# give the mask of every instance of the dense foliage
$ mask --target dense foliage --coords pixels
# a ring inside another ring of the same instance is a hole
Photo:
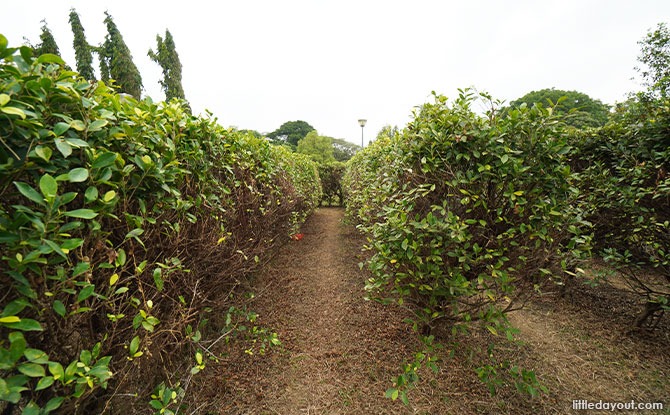
[[[320,136],[315,129],[307,134],[304,138],[299,141],[296,150],[299,153],[307,155],[316,162],[321,164],[334,162],[335,160],[333,153],[334,151],[331,137]]]
[[[582,198],[580,205],[586,217],[594,226],[594,245],[603,257],[619,268],[630,289],[647,302],[635,325],[651,327],[657,325],[663,309],[668,309],[670,297],[670,175],[670,101],[667,97],[652,101],[631,99],[618,117],[603,128],[580,134],[573,140],[578,147],[573,157],[573,164],[579,173]]]
[[[173,38],[169,30],[166,30],[164,39],[158,34],[156,40],[157,44],[156,51],[149,50],[148,55],[152,60],[160,65],[163,73],[163,79],[160,83],[165,93],[166,102],[174,98],[185,100],[185,96],[181,81],[182,77],[182,65],[179,58]]]
[[[177,100],[156,104],[119,95],[102,82],[93,84],[64,68],[61,59],[53,54],[32,58],[30,47],[8,48],[6,38],[0,36],[0,278],[4,290],[0,303],[0,412],[10,413],[17,408],[27,415],[54,412],[73,414],[108,413],[174,413],[184,399],[189,377],[203,369],[212,356],[208,332],[220,339],[239,333],[257,336],[256,348],[279,342],[276,336],[256,326],[254,313],[230,307],[229,299],[238,280],[268,259],[267,251],[288,238],[293,229],[320,201],[320,184],[315,164],[306,157],[269,144],[266,140],[224,129],[213,120],[192,117]]]
[[[141,75],[133,60],[132,55],[112,17],[108,12],[105,12],[105,17],[104,22],[107,28],[107,32],[104,43],[99,49],[98,55],[100,60],[101,78],[104,81],[111,79],[115,80],[121,92],[127,93],[139,100],[142,89],[142,80]]]
[[[564,122],[568,125],[572,126],[576,128],[597,127],[603,126],[607,122],[609,115],[609,107],[601,102],[600,100],[594,99],[583,93],[575,91],[566,91],[552,88],[537,91],[533,91],[516,100],[510,102],[510,107],[518,107],[522,104],[529,106],[537,104],[547,107],[552,107],[557,114],[564,115]]]
[[[579,173],[582,196],[580,207],[593,226],[595,247],[604,258],[617,267],[628,288],[639,296],[643,305],[635,323],[636,327],[656,328],[665,311],[670,310],[670,175],[670,100],[667,95],[668,67],[670,60],[670,35],[665,24],[660,24],[656,30],[648,33],[640,43],[642,50],[639,60],[645,67],[640,70],[648,89],[630,97],[628,101],[618,106],[617,111],[608,124],[600,129],[579,133],[573,140],[577,147],[573,155],[573,166]]]
[[[35,55],[48,54],[59,54],[59,49],[51,31],[48,27],[46,21],[43,19],[42,24],[40,38],[40,44],[35,47]]]
[[[73,34],[73,46],[75,53],[76,67],[79,74],[86,79],[90,81],[95,80],[95,75],[93,67],[93,57],[92,55],[93,49],[86,40],[85,32],[80,20],[79,16],[74,8],[71,8],[69,16],[69,20]]]
[[[322,199],[323,203],[330,206],[343,204],[342,180],[345,170],[345,164],[338,161],[327,163],[322,163],[318,165],[319,174],[321,181],[323,194]]]
[[[580,235],[580,219],[573,209],[578,194],[566,156],[570,149],[559,118],[541,106],[512,108],[503,118],[491,101],[492,110],[483,117],[472,109],[476,98],[470,91],[463,91],[451,105],[444,96],[435,95],[435,102],[422,105],[403,132],[389,131],[389,136],[381,137],[349,162],[345,178],[347,209],[360,223],[360,228],[369,238],[369,248],[373,254],[367,263],[372,275],[366,287],[373,297],[411,305],[416,315],[414,326],[426,335],[436,326],[451,328],[452,333],[467,332],[476,320],[495,334],[508,328],[504,314],[521,306],[532,293],[555,277],[561,278],[561,263],[568,267],[587,240]],[[396,383],[398,387],[411,380],[416,367],[409,367]]]

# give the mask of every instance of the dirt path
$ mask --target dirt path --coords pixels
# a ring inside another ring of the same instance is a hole
[[[206,374],[193,380],[203,409],[192,414],[483,414],[494,413],[517,414],[569,414],[572,399],[652,400],[666,397],[670,390],[667,380],[668,360],[663,351],[663,342],[645,343],[614,329],[609,315],[599,317],[592,307],[580,306],[571,307],[557,301],[544,301],[510,317],[521,330],[522,344],[506,344],[486,333],[472,332],[467,339],[469,347],[485,350],[490,340],[500,344],[499,353],[522,367],[534,370],[551,392],[535,399],[519,393],[508,380],[494,397],[474,373],[478,363],[471,361],[463,351],[442,362],[439,374],[421,373],[422,381],[411,393],[409,407],[386,399],[383,394],[400,371],[403,361],[411,358],[418,347],[416,336],[402,320],[409,316],[405,310],[364,300],[364,285],[368,274],[357,266],[363,259],[360,248],[365,242],[353,226],[342,224],[342,209],[321,208],[302,227],[303,239],[289,242],[253,281],[250,291],[256,294],[249,306],[260,315],[257,324],[277,332],[283,345],[262,355],[246,355],[240,340],[216,352],[226,356],[217,363],[209,363]]]
[[[232,356],[225,369],[224,378],[234,372],[234,378],[223,393],[231,399],[222,403],[221,413],[273,414],[401,413],[406,410],[385,399],[383,395],[404,356],[412,342],[408,327],[392,312],[380,305],[363,300],[365,275],[359,268],[361,239],[352,227],[342,225],[343,211],[339,209],[322,208],[313,215],[303,227],[304,239],[290,242],[257,280],[254,289],[256,295],[252,308],[260,314],[259,324],[276,330],[283,344],[282,350],[274,350],[261,358],[250,356]],[[388,361],[379,361],[384,356]]]

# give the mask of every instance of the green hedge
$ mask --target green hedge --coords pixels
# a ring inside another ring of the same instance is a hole
[[[343,204],[342,180],[345,170],[345,164],[341,162],[322,163],[319,164],[318,168],[323,190],[322,203],[330,206]]]
[[[559,119],[543,108],[522,106],[502,116],[495,109],[483,115],[477,113],[473,106],[482,104],[495,108],[495,104],[485,95],[478,97],[466,89],[450,104],[444,96],[435,95],[434,102],[425,104],[414,114],[414,118],[401,133],[380,138],[350,160],[344,181],[348,212],[367,236],[372,255],[366,264],[372,275],[366,287],[373,298],[410,305],[417,315],[413,326],[427,336],[438,323],[455,333],[467,332],[475,321],[494,333],[509,330],[504,313],[520,307],[532,293],[562,276],[561,267],[572,265],[589,239],[581,235],[582,223],[574,206],[579,195],[566,156],[570,149]],[[410,366],[396,382],[399,388],[412,381],[416,366]],[[426,345],[432,350],[432,337],[425,337]],[[418,354],[417,365],[425,359],[425,354]],[[488,379],[488,372],[482,371],[479,376]],[[398,396],[397,390],[390,392],[391,397]]]
[[[621,106],[608,124],[601,128],[589,130],[576,134],[574,138],[576,149],[572,157],[572,163],[579,176],[579,184],[582,194],[580,206],[588,220],[593,223],[594,246],[601,255],[618,269],[629,287],[645,304],[634,324],[639,327],[656,328],[665,309],[670,311],[670,173],[670,98],[650,99],[641,94]]]
[[[101,82],[92,84],[66,69],[58,56],[44,55],[34,59],[28,47],[8,48],[6,39],[0,35],[0,244],[3,294],[0,300],[0,410],[13,406],[27,414],[57,412],[66,413],[172,413],[185,394],[181,380],[205,367],[204,324],[210,319],[210,330],[229,330],[245,320],[247,329],[263,338],[262,345],[277,343],[276,336],[256,327],[254,313],[229,307],[229,295],[241,278],[265,262],[270,249],[281,243],[320,201],[320,182],[314,162],[271,145],[266,141],[222,128],[212,119],[192,117],[180,101],[156,104],[147,99],[140,102],[119,94]]]

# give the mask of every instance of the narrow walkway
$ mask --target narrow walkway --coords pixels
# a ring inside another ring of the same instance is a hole
[[[363,300],[365,274],[359,270],[361,239],[352,227],[342,225],[343,209],[322,208],[313,215],[303,227],[304,238],[288,244],[268,267],[267,272],[258,277],[254,291],[256,295],[252,308],[261,315],[258,324],[276,330],[283,344],[283,350],[272,350],[266,356],[244,357],[242,362],[229,362],[238,366],[226,368],[226,372],[234,373],[235,383],[228,384],[226,394],[232,399],[224,403],[221,413],[260,414],[309,414],[404,413],[407,409],[385,398],[383,393],[390,385],[391,376],[398,374],[400,363],[411,351],[404,345],[410,337],[407,325],[385,307]]]

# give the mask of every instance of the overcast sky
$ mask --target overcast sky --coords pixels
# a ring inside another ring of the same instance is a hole
[[[641,89],[634,78],[640,40],[661,21],[670,22],[670,0],[573,0],[549,1],[527,0],[408,1],[324,0],[186,1],[100,0],[32,0],[28,1],[3,1],[0,30],[14,47],[22,43],[24,37],[38,44],[41,22],[45,18],[67,63],[76,66],[68,17],[71,6],[78,10],[89,44],[100,44],[105,37],[104,10],[112,15],[141,73],[146,94],[157,100],[165,98],[159,86],[160,68],[147,57],[147,50],[156,47],[155,36],[171,30],[183,67],[183,87],[196,114],[210,109],[222,125],[270,133],[286,121],[305,120],[322,134],[360,143],[361,131],[357,119],[368,118],[364,139],[373,138],[385,124],[403,126],[410,120],[412,109],[430,99],[431,90],[453,97],[459,88],[473,87],[509,102],[533,90],[552,88],[580,91],[609,104],[624,100],[627,93]]]

